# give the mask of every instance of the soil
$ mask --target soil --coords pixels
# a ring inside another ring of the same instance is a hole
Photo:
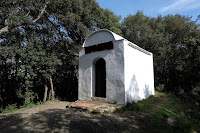
[[[83,111],[71,108],[66,108],[67,105],[69,105],[69,102],[56,101],[52,102],[47,102],[44,104],[31,109],[20,110],[11,114],[5,115],[0,115],[0,133],[24,133],[45,132],[52,133],[57,132],[62,133],[122,133],[120,132],[127,133],[133,133],[131,132],[140,133],[146,133],[155,132],[153,128],[149,123],[151,117],[146,114],[134,115],[136,116],[128,115],[120,115],[112,113],[95,114],[85,111]]]

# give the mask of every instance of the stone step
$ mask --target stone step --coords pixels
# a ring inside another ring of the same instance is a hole
[[[98,97],[91,97],[91,100],[94,101],[99,101],[106,102],[106,98]]]
[[[67,106],[78,110],[93,112],[91,113],[97,113],[110,112],[114,112],[116,109],[121,107],[122,105],[117,104],[113,104],[100,101],[75,101],[77,102],[73,102],[69,105]]]

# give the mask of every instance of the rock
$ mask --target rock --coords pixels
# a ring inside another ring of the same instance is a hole
[[[175,124],[176,120],[177,119],[173,116],[174,117],[170,117],[167,119],[167,123],[171,126],[173,126]]]

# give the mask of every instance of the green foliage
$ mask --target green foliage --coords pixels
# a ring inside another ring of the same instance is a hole
[[[164,92],[165,91],[165,87],[164,84],[159,84],[156,88],[155,86],[155,90],[159,92]]]
[[[134,115],[138,113],[147,111],[152,108],[154,107],[154,105],[158,100],[158,98],[153,96],[150,96],[150,97],[144,100],[140,101],[136,102],[138,103],[132,102],[133,103],[128,103],[124,106],[121,108],[116,110],[115,113],[120,113],[120,114],[124,113],[129,114],[134,114]]]
[[[8,107],[7,105],[5,109],[3,109],[1,108],[0,112],[3,114],[7,114],[17,110],[17,104],[12,104],[10,105],[9,103]]]
[[[62,99],[58,97],[55,98],[56,101],[60,101]]]
[[[25,108],[29,108],[27,109],[33,108],[38,106],[38,104],[30,103],[26,105]],[[39,105],[40,105],[40,104],[39,103]],[[22,106],[22,108],[23,108],[23,107]]]
[[[42,103],[43,102],[39,101],[35,104],[37,105],[41,105]]]
[[[16,102],[16,104],[9,104],[8,107],[7,105],[5,109],[1,108],[0,111],[2,114],[8,114],[16,111],[20,109],[28,109],[36,107],[42,104],[43,103],[39,102],[36,104],[35,104],[31,102],[29,101],[31,100],[26,100],[23,106],[18,107]]]
[[[78,87],[78,52],[85,39],[91,32],[105,28],[123,36],[130,41],[134,42],[141,47],[153,53],[154,57],[155,85],[157,91],[171,91],[179,93],[181,91],[189,93],[200,84],[200,75],[200,29],[197,21],[193,21],[189,17],[178,15],[159,16],[155,18],[150,18],[139,11],[134,15],[130,15],[123,20],[122,24],[120,23],[121,17],[116,15],[111,11],[107,9],[102,9],[95,0],[36,0],[15,1],[11,0],[1,0],[0,5],[2,5],[0,17],[0,29],[4,28],[8,26],[8,31],[0,34],[0,82],[0,98],[1,105],[3,109],[9,103],[16,101],[22,105],[28,99],[34,96],[35,99],[30,100],[31,102],[43,99],[44,85],[49,86],[49,78],[53,79],[56,95],[63,100],[68,100],[72,101],[77,99]],[[21,90],[22,97],[17,97],[18,90]]]
[[[149,121],[149,125],[155,129],[154,131],[159,132],[167,133],[168,132],[186,132],[184,133],[193,132],[199,132],[200,130],[199,126],[200,124],[197,112],[196,115],[192,115],[188,114],[186,110],[187,110],[192,107],[187,105],[191,102],[187,101],[186,103],[177,98],[175,95],[168,93],[162,93],[156,92],[155,96],[151,96],[148,98],[144,100],[140,101],[136,103],[129,103],[125,106],[120,109],[116,110],[115,114],[116,113],[122,114],[141,115],[147,117]],[[172,121],[170,125],[169,123],[169,119],[173,119],[173,123]],[[198,107],[194,109],[197,110],[198,113],[199,111]]]
[[[23,99],[24,101],[22,106],[20,107],[25,107],[32,103],[33,103],[34,100],[37,96],[38,95],[29,89],[26,89],[26,92],[25,90],[24,95],[21,89],[17,91],[17,95],[18,97]]]
[[[180,114],[178,113],[173,112],[170,108],[163,108],[153,114],[152,124],[155,126],[157,131],[168,132],[183,132],[187,133],[192,131],[193,130],[197,130],[199,129],[195,127],[195,125],[199,125],[194,121],[194,119],[184,116],[182,112]],[[169,125],[167,121],[169,118],[173,118],[174,119],[174,123],[173,125]]]
[[[185,116],[185,112],[186,107],[175,95],[171,94],[166,94],[162,96],[161,95],[160,100],[163,100],[164,104],[163,104],[162,108],[160,108],[155,112],[152,113],[152,123],[153,125],[157,125],[157,129],[158,131],[162,130],[163,132],[172,131],[181,132],[185,131],[187,132],[193,128],[189,125],[188,125],[191,121],[190,118],[191,117]],[[173,125],[169,125],[167,121],[169,118],[173,118],[174,119],[174,123]],[[189,123],[185,122],[187,121],[190,121]],[[188,127],[189,126],[189,128],[185,128]]]
[[[95,0],[24,0],[23,2],[20,0],[12,1],[14,0],[0,0],[1,9],[0,20],[0,29],[4,27],[8,26],[9,31],[0,34],[0,80],[4,82],[0,82],[0,99],[3,109],[9,103],[16,101],[21,105],[33,102],[36,102],[43,99],[44,87],[45,83],[49,88],[49,78],[53,78],[54,88],[57,96],[63,99],[72,101],[77,99],[78,77],[78,52],[86,37],[92,32],[102,28],[107,28],[117,33],[122,34],[121,30],[120,17],[115,15],[113,12],[106,9],[102,9]],[[15,94],[19,94],[18,90],[20,90],[21,96]],[[29,99],[34,96],[35,99]]]
[[[164,85],[166,91],[178,92],[179,88],[182,88],[185,92],[189,93],[193,87],[199,84],[200,78],[199,74],[200,72],[199,66],[200,62],[200,56],[199,52],[200,44],[200,29],[197,21],[192,21],[190,17],[183,16],[179,15],[175,15],[159,16],[155,18],[151,18],[145,15],[139,11],[134,15],[130,15],[123,20],[122,26],[122,30],[124,37],[140,46],[141,47],[153,53],[154,59],[155,84],[155,85],[160,87],[156,89],[161,89],[161,87],[160,84]]]
[[[121,20],[121,16],[118,16],[114,15],[114,13],[107,9],[105,9],[102,14],[103,16],[102,15],[102,20],[100,28],[108,29],[120,35],[122,35],[121,26],[122,25],[118,22]]]

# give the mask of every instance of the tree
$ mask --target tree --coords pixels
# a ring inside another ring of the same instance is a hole
[[[35,0],[23,0],[25,1],[17,0],[16,1],[10,0],[2,0],[0,3],[1,6],[7,8],[1,8],[1,18],[0,35],[4,33],[6,33],[17,28],[25,26],[25,25],[34,23],[38,21],[46,11],[47,4],[50,3],[47,1],[46,3],[44,0],[39,3]],[[30,19],[33,18],[35,19]]]
[[[52,87],[52,76],[55,74],[56,70],[56,65],[58,65],[58,59],[56,55],[55,57],[55,53],[49,53],[44,49],[42,43],[44,43],[36,38],[32,38],[23,45],[21,49],[18,49],[18,53],[20,57],[20,65],[17,74],[19,77],[19,78],[23,79],[23,82],[21,82],[22,86],[23,84],[25,85],[24,88],[20,88],[25,91],[25,95],[21,94],[20,95],[24,98],[30,100],[31,97],[35,98],[34,97],[34,92],[37,92],[35,88],[33,87],[35,87],[34,83],[38,82],[36,83],[42,82],[40,83],[44,85],[45,87],[48,82],[51,82]],[[53,86],[51,92],[52,92],[52,96],[54,99],[54,93]]]
[[[17,99],[16,92],[19,96],[30,98],[31,95],[40,98],[36,100],[46,100],[44,92],[50,85],[50,79],[53,79],[53,86],[57,96],[65,100],[73,100],[77,99],[78,82],[78,52],[86,37],[92,32],[101,28],[107,28],[115,31],[113,32],[121,33],[121,27],[119,22],[120,18],[110,11],[102,9],[94,0],[31,0],[2,0],[0,3],[1,6],[0,11],[0,48],[1,52],[0,59],[0,70],[1,78],[4,82],[0,84],[3,89],[0,89],[0,96],[4,106],[14,101],[18,101],[20,103],[25,100]],[[4,94],[11,95],[17,100],[9,100]]]
[[[154,54],[154,60],[155,82],[157,87],[160,84],[164,84],[167,90],[171,91],[178,92],[183,89],[186,92],[190,92],[193,88],[199,84],[199,75],[200,69],[196,67],[199,65],[199,54],[198,50],[200,45],[199,42],[199,36],[200,34],[199,25],[189,17],[178,15],[168,15],[163,17],[159,16],[156,18],[152,18],[145,16],[142,12],[138,12],[134,15],[131,15],[124,19],[122,26],[122,30],[125,38],[150,51]]]

